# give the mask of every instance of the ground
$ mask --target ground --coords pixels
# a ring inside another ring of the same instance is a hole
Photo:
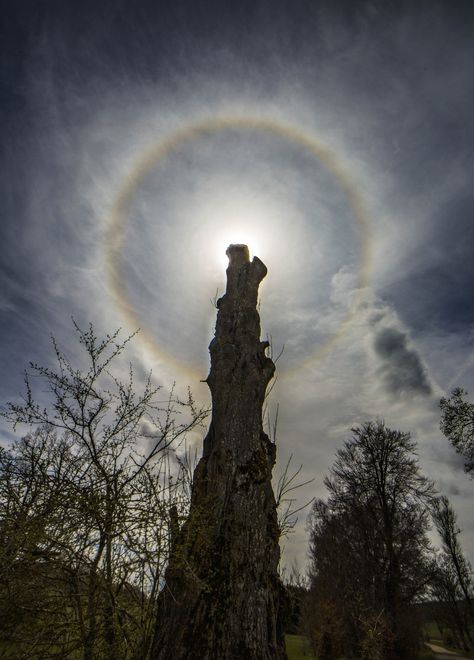
[[[306,637],[297,635],[286,635],[285,637],[287,654],[289,660],[315,660],[315,657],[312,652],[310,646],[308,639]]]

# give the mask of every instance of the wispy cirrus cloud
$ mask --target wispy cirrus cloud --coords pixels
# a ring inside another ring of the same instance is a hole
[[[210,139],[185,146],[159,167],[138,194],[123,253],[124,293],[137,310],[141,326],[152,334],[184,371],[137,339],[127,355],[142,376],[151,366],[162,383],[192,384],[203,401],[208,393],[195,374],[205,377],[215,309],[209,301],[224,281],[224,266],[217,255],[217,240],[231,225],[256,234],[270,272],[262,288],[262,326],[285,351],[278,365],[281,376],[273,395],[280,403],[280,462],[291,454],[316,481],[300,495],[323,494],[322,477],[351,426],[378,416],[415,434],[426,471],[433,477],[443,474],[442,488],[451,494],[474,553],[474,523],[468,508],[470,482],[462,482],[460,461],[439,433],[437,399],[457,383],[474,391],[473,344],[471,184],[473,122],[472,17],[467,8],[434,1],[424,8],[376,1],[361,3],[300,3],[266,2],[183,7],[151,3],[103,3],[95,9],[64,3],[53,12],[40,6],[7,10],[1,73],[7,100],[2,107],[3,153],[1,245],[2,399],[11,399],[21,387],[22,369],[29,359],[49,363],[51,331],[73,359],[79,359],[72,337],[70,315],[83,326],[92,320],[101,333],[123,325],[125,334],[132,331],[111,296],[104,259],[104,231],[117,193],[145,150],[182,126],[209,116],[238,115],[269,118],[298,128],[326,146],[337,157],[366,204],[370,226],[372,262],[367,290],[356,291],[361,252],[359,229],[340,187],[321,165],[294,145],[243,133],[235,141]],[[337,331],[357,297],[360,303],[350,324],[320,360],[313,357]],[[304,562],[306,537],[302,523],[286,552]]]

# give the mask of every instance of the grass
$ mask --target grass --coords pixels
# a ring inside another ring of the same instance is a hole
[[[424,624],[423,627],[423,631],[426,638],[433,639],[441,639],[441,633],[435,621],[431,621]]]
[[[432,621],[427,623],[423,627],[423,631],[426,639],[430,642],[451,651],[453,651],[465,657],[472,658],[474,659],[474,651],[467,652],[460,648],[448,644],[435,622]],[[471,629],[471,634],[474,633],[474,629]]]
[[[286,650],[288,656],[288,660],[317,660],[311,650],[309,642],[306,637],[297,635],[285,635]],[[420,652],[418,660],[434,660],[434,656],[432,652],[428,647],[424,647]]]
[[[289,660],[316,660],[311,650],[308,639],[304,636],[287,634],[285,637],[286,652]]]

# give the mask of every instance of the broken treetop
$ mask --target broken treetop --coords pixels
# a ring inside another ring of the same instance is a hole
[[[227,248],[226,253],[229,258],[229,265],[227,269],[227,282],[226,297],[233,298],[241,305],[256,306],[258,293],[258,287],[260,283],[267,274],[267,268],[258,257],[254,257],[251,263],[249,259],[249,251],[247,246],[242,244],[232,244]]]

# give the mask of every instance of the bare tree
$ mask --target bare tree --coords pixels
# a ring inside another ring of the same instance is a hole
[[[14,646],[17,657],[34,657],[31,649],[47,658],[52,644],[65,655],[75,647],[74,635],[67,621],[65,608],[67,585],[60,575],[59,566],[60,549],[67,541],[67,522],[64,515],[71,503],[67,489],[64,466],[69,464],[69,471],[73,469],[69,461],[69,443],[40,428],[36,433],[30,434],[18,441],[8,450],[0,451],[0,613],[2,640]]]
[[[459,538],[461,531],[457,523],[457,517],[447,497],[443,496],[433,500],[433,510],[432,517],[441,539],[442,546],[440,555],[437,562],[437,569],[433,583],[433,594],[440,605],[438,615],[444,617],[444,622],[456,635],[459,639],[461,645],[466,651],[473,647],[473,641],[470,629],[474,621],[472,570],[470,565],[463,553]]]
[[[91,325],[86,332],[74,326],[88,362],[86,370],[75,369],[53,339],[58,369],[31,364],[25,376],[26,392],[22,403],[8,403],[1,414],[15,425],[22,422],[37,430],[2,454],[1,533],[7,536],[8,553],[2,557],[2,568],[23,566],[25,556],[41,558],[60,585],[58,601],[73,617],[75,626],[64,627],[62,654],[80,648],[84,660],[104,656],[110,659],[146,657],[155,625],[157,592],[168,557],[171,509],[185,514],[187,499],[182,488],[185,473],[179,470],[173,481],[170,450],[203,421],[208,411],[196,407],[190,393],[185,401],[178,400],[173,391],[160,402],[160,388],[153,385],[149,375],[140,393],[136,392],[132,367],[125,383],[112,373],[111,366],[131,340],[119,341],[118,332],[99,340]],[[32,638],[28,656],[49,657],[47,646]],[[41,404],[35,399],[32,383],[46,385],[50,400]],[[23,521],[24,530],[18,533],[18,521]],[[7,579],[1,584],[8,594]]]

